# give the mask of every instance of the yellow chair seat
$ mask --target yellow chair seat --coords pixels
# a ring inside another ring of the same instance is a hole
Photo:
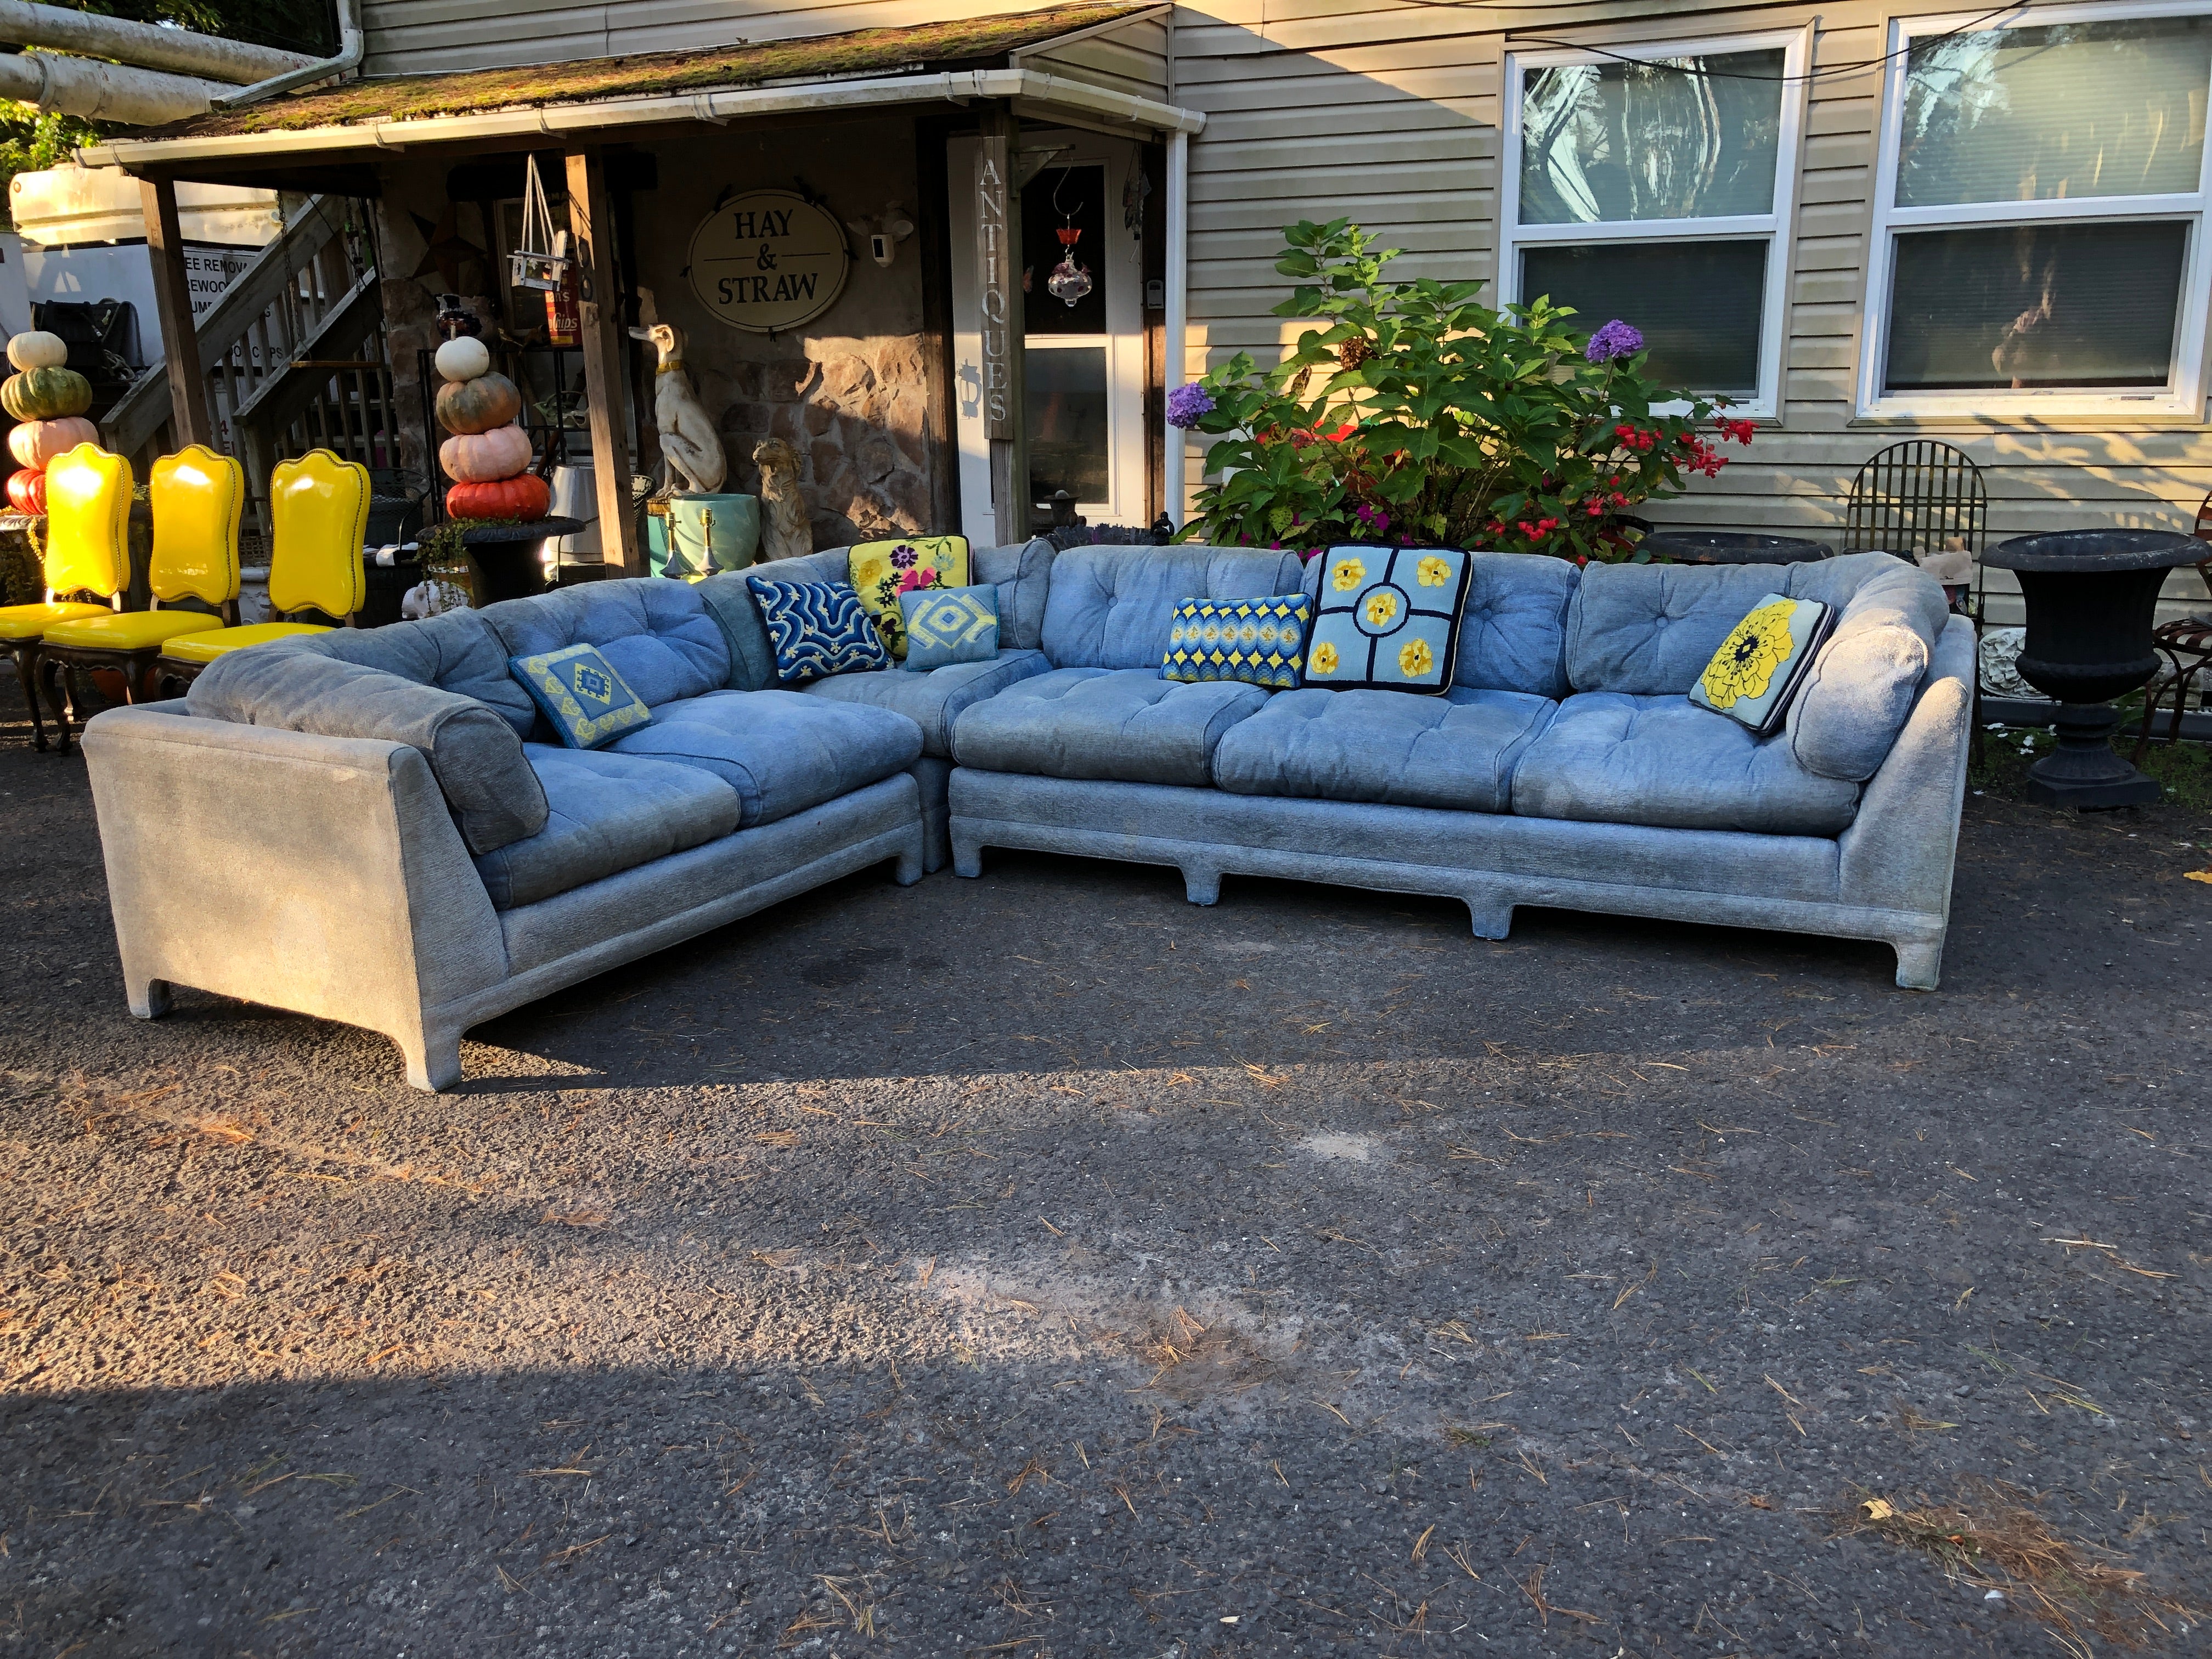
[[[181,635],[220,629],[223,620],[218,616],[182,610],[166,610],[107,615],[62,623],[46,630],[45,641],[48,646],[134,651],[156,647]]]
[[[76,618],[105,617],[112,614],[106,606],[80,603],[28,605],[0,608],[0,641],[24,641],[40,639],[55,624]]]
[[[190,634],[171,641],[163,649],[163,656],[178,661],[208,663],[229,652],[283,638],[333,631],[327,627],[289,623],[269,623]]]

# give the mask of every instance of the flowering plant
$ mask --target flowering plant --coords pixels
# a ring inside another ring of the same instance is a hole
[[[1397,250],[1376,251],[1359,228],[1343,220],[1290,226],[1277,270],[1298,284],[1274,313],[1322,320],[1278,367],[1263,371],[1244,353],[1169,396],[1169,420],[1214,437],[1187,535],[1217,544],[1277,545],[1309,552],[1340,542],[1392,539],[1613,561],[1635,556],[1621,513],[1646,500],[1681,495],[1688,474],[1717,475],[1725,462],[1716,441],[1751,441],[1751,422],[1714,418],[1721,403],[1655,386],[1643,374],[1643,335],[1617,319],[1583,339],[1568,325],[1573,313],[1542,299],[1499,313],[1476,303],[1480,283],[1386,282],[1381,274]]]

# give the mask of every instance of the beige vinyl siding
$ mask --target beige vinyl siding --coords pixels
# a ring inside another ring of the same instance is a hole
[[[1959,422],[1859,422],[1855,416],[1881,90],[1879,69],[1847,70],[1886,52],[1887,13],[1871,4],[1754,7],[1617,4],[1526,14],[1346,0],[1219,0],[1177,10],[1176,101],[1210,116],[1192,147],[1189,379],[1241,350],[1271,356],[1304,326],[1269,314],[1289,285],[1272,270],[1283,223],[1347,216],[1407,253],[1397,273],[1489,281],[1496,275],[1498,131],[1505,27],[1556,41],[1601,46],[1799,28],[1817,18],[1813,67],[1807,98],[1794,222],[1782,246],[1790,263],[1779,422],[1682,501],[1653,507],[1654,519],[1705,527],[1840,537],[1850,484],[1860,465],[1888,443],[1923,434],[1958,444],[1984,470],[1990,538],[2058,529],[2112,526],[2187,529],[2212,483],[2212,431],[2202,424],[2084,425],[2077,428]],[[2191,572],[2168,580],[2164,614],[2203,605],[2208,597]],[[1197,483],[1200,451],[1191,446],[1189,483]],[[1992,571],[1991,586],[2010,593],[2010,580]]]
[[[1141,19],[1064,44],[1053,44],[1019,55],[1021,62],[1059,76],[1158,101],[1167,101],[1170,91],[1170,32],[1164,19]]]

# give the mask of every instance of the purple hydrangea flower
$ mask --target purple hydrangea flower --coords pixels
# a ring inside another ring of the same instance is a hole
[[[1388,534],[1390,520],[1387,511],[1362,503],[1356,510],[1356,517],[1359,522],[1367,526],[1378,537]]]
[[[1634,327],[1617,319],[1607,322],[1594,333],[1586,349],[1586,356],[1593,364],[1630,356],[1642,350],[1645,345],[1644,337]]]
[[[1188,384],[1177,388],[1169,395],[1166,417],[1170,424],[1183,429],[1194,427],[1201,417],[1216,407],[1214,401],[1200,385]]]

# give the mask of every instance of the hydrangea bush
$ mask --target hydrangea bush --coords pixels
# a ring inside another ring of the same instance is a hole
[[[1480,283],[1386,282],[1382,272],[1398,250],[1376,251],[1358,227],[1343,220],[1290,226],[1277,270],[1298,284],[1274,313],[1319,320],[1281,364],[1263,371],[1244,353],[1168,398],[1170,422],[1214,437],[1187,537],[1214,544],[1274,545],[1310,552],[1340,542],[1395,540],[1613,561],[1637,556],[1620,515],[1644,501],[1682,495],[1688,474],[1716,475],[1725,463],[1718,441],[1751,441],[1749,421],[1716,419],[1718,403],[1653,385],[1642,372],[1644,337],[1631,324],[1614,319],[1585,338],[1569,325],[1574,313],[1543,299],[1498,312],[1477,303]]]

